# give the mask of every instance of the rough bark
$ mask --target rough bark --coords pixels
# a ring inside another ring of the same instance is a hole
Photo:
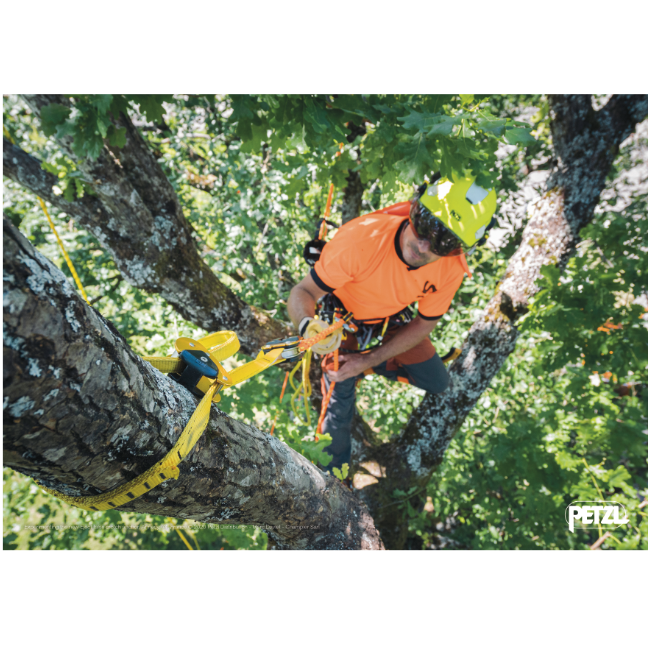
[[[528,303],[538,290],[536,283],[543,265],[563,265],[575,251],[580,231],[591,219],[607,176],[621,143],[647,115],[647,96],[614,96],[600,112],[594,112],[589,96],[552,96],[550,100],[555,151],[557,158],[555,169],[549,180],[545,196],[532,207],[521,245],[511,259],[494,296],[479,319],[471,327],[460,357],[449,367],[450,385],[442,396],[427,395],[411,416],[403,432],[392,442],[376,446],[358,428],[353,453],[355,460],[354,486],[360,489],[388,548],[402,548],[406,539],[405,508],[399,508],[392,494],[396,488],[405,491],[412,487],[424,489],[453,437],[514,348],[518,339],[517,319],[526,312]]]
[[[360,216],[364,188],[360,178],[360,173],[357,171],[349,170],[347,173],[347,182],[344,191],[343,199],[341,207],[342,217],[342,225],[357,217]]]
[[[272,319],[262,311],[249,306],[218,280],[199,254],[175,192],[140,133],[126,115],[120,115],[115,121],[117,125],[126,128],[126,145],[121,149],[104,147],[97,160],[77,158],[71,148],[71,138],[59,138],[60,147],[75,161],[85,180],[92,185],[97,196],[86,196],[69,203],[52,191],[57,177],[42,170],[38,160],[3,139],[4,175],[19,183],[71,216],[91,232],[110,253],[124,278],[134,286],[149,292],[160,294],[186,319],[209,331],[236,329],[240,335],[243,351],[250,355],[268,340],[291,335],[286,325]],[[66,97],[55,95],[24,95],[25,99],[37,115],[43,106],[52,103],[68,104]]]
[[[589,222],[620,144],[647,113],[647,96],[614,96],[600,112],[594,112],[587,98],[582,96],[551,97],[554,142],[557,159],[545,196],[532,208],[520,247],[511,260],[494,296],[479,319],[472,326],[460,357],[450,368],[451,384],[443,396],[427,396],[411,417],[404,431],[390,443],[378,445],[363,421],[357,418],[353,430],[353,466],[354,482],[367,504],[388,548],[402,548],[406,539],[405,511],[393,497],[394,489],[425,488],[452,438],[515,346],[518,334],[516,323],[537,291],[536,281],[544,264],[563,265],[572,254],[579,239],[580,229]],[[9,407],[19,411],[25,403],[14,400]],[[269,478],[265,477],[259,489],[269,489]],[[18,390],[15,394],[20,399],[29,394]],[[131,478],[134,474],[124,473],[124,479]]]
[[[342,219],[341,223],[344,224],[351,220],[360,216],[364,189],[361,179],[359,171],[348,170],[347,175],[347,180],[341,208],[342,214]],[[347,124],[349,131],[347,138],[348,142],[353,143],[357,137],[365,135],[367,131],[364,124],[358,125],[353,122]],[[359,146],[356,150],[357,157],[361,157],[361,150]]]
[[[4,464],[68,495],[92,495],[107,491],[139,475],[167,453],[191,416],[199,400],[135,355],[111,324],[79,298],[61,272],[27,241],[6,218],[3,222],[4,360]],[[208,429],[180,467],[180,479],[167,482],[119,509],[212,522],[255,524],[265,530],[278,548],[321,549],[325,548],[382,549],[382,542],[365,505],[338,480],[319,471],[311,462],[266,433],[233,420],[213,405]]]

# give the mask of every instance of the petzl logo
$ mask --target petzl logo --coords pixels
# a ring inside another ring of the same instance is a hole
[[[584,529],[598,529],[599,525],[602,529],[609,530],[613,530],[629,522],[625,508],[621,504],[611,501],[574,501],[566,508],[565,517],[571,532],[575,532],[575,528]]]
[[[458,221],[460,222],[461,221],[461,217],[457,214],[455,210],[452,209],[451,211],[451,215]]]

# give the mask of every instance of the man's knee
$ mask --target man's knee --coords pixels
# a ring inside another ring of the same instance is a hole
[[[450,380],[449,374],[444,366],[443,366],[441,371],[440,371],[429,380],[429,385],[424,389],[431,393],[438,394],[444,392],[447,388],[449,384]]]
[[[424,362],[404,366],[404,369],[408,375],[409,383],[430,393],[437,394],[444,392],[448,387],[450,379],[445,365],[437,354],[432,358]]]

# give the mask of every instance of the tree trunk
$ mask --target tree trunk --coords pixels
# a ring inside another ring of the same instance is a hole
[[[4,292],[4,462],[8,466],[70,496],[90,496],[113,489],[141,474],[169,452],[199,402],[184,388],[135,355],[112,325],[78,297],[62,273],[27,241],[7,219],[3,220],[4,266],[3,288]],[[118,509],[209,522],[229,522],[259,525],[279,548],[326,548],[383,549],[382,542],[365,505],[338,480],[319,471],[313,464],[276,438],[232,419],[213,405],[207,430],[181,465],[178,481],[170,480]]]
[[[547,193],[532,207],[521,245],[512,257],[496,292],[483,313],[471,328],[459,358],[449,367],[450,383],[443,395],[427,394],[419,407],[411,416],[404,431],[393,441],[379,446],[373,445],[359,429],[355,447],[354,486],[359,487],[388,548],[402,548],[406,540],[405,511],[393,496],[394,490],[425,489],[453,437],[514,348],[518,339],[517,319],[527,311],[528,301],[539,291],[535,283],[543,265],[563,265],[575,251],[581,229],[590,222],[608,173],[622,143],[633,131],[636,124],[647,116],[647,96],[614,96],[600,112],[593,111],[590,96],[552,96],[550,100],[555,151],[557,159],[556,168],[548,183]]]
[[[115,121],[116,125],[126,128],[126,145],[121,149],[105,147],[96,161],[76,157],[71,148],[71,137],[58,139],[61,148],[75,161],[85,180],[93,186],[96,196],[87,195],[70,203],[54,193],[53,188],[58,179],[41,168],[40,161],[3,139],[4,174],[71,216],[83,227],[88,229],[110,253],[123,277],[134,286],[149,292],[158,293],[174,307],[182,317],[209,331],[236,330],[240,333],[243,352],[251,354],[267,341],[290,335],[290,330],[285,324],[275,321],[262,311],[249,306],[218,280],[199,254],[176,194],[145,141],[127,116],[121,114]],[[56,95],[24,95],[28,104],[38,115],[43,106],[51,103],[70,104],[65,97]]]
[[[342,225],[359,216],[361,212],[362,200],[364,189],[359,171],[348,170],[347,175],[347,180],[341,208],[342,212]],[[349,122],[347,126],[350,132],[347,136],[348,143],[353,143],[357,137],[365,135],[367,131],[365,124],[358,125],[353,122]],[[356,150],[358,160],[361,155],[361,150],[359,146]]]
[[[349,170],[347,173],[347,181],[344,193],[341,209],[342,213],[342,225],[359,216],[360,216],[364,188],[360,178],[360,173],[357,171]]]
[[[620,144],[647,113],[647,96],[614,96],[600,112],[593,111],[589,98],[584,96],[559,96],[551,98],[553,135],[557,160],[555,170],[549,181],[547,194],[531,209],[529,222],[524,230],[522,244],[511,260],[494,297],[471,329],[460,356],[449,369],[451,380],[448,388],[442,396],[427,395],[410,419],[404,431],[390,443],[377,444],[362,421],[355,420],[353,452],[354,484],[360,491],[388,548],[402,548],[406,539],[405,510],[393,496],[394,490],[424,489],[440,461],[450,441],[515,346],[518,335],[516,321],[527,309],[528,301],[538,290],[536,283],[544,264],[562,265],[574,253],[580,230],[593,218],[593,211]],[[81,394],[75,395],[75,385],[81,391],[86,384],[86,373],[96,372],[85,359],[66,366],[63,360],[70,358],[61,342],[62,352],[54,344],[57,340],[37,314],[21,336],[17,331],[20,313],[38,314],[32,302],[17,293],[15,298],[9,301],[10,321],[9,337],[4,344],[14,348],[10,353],[16,379],[10,385],[11,392],[7,392],[10,415],[20,421],[21,413],[30,413],[31,420],[21,428],[13,427],[9,440],[16,441],[15,430],[20,430],[20,444],[9,458],[33,476],[38,471],[62,476],[61,485],[86,484],[104,491],[129,479],[150,465],[137,461],[137,447],[129,447],[131,438],[122,439],[119,421],[110,420],[105,426],[105,446],[96,449],[102,452],[100,468],[110,467],[109,478],[104,472],[96,476],[81,463],[69,468],[65,459],[57,455],[66,443],[39,450],[38,443],[46,426],[61,436],[55,425],[68,415],[54,419],[37,406],[29,391],[28,382],[50,381],[42,393],[47,399],[53,380],[54,369],[68,378],[65,390],[71,396],[65,407],[78,410],[64,422],[74,424],[74,432],[99,427],[99,411],[88,419],[87,426],[83,421],[85,405]],[[220,450],[203,468],[207,475],[195,475],[206,481],[200,489],[213,490],[228,502],[222,504],[225,511],[219,511],[213,502],[200,502],[202,507],[216,507],[205,519],[232,518],[243,523],[259,523],[260,508],[253,508],[248,500],[242,503],[241,484],[234,488],[214,470],[232,464],[241,469],[240,459],[246,454],[254,454],[256,467],[242,480],[248,488],[248,476],[254,476],[265,495],[272,513],[278,512],[274,499],[283,497],[276,492],[274,480],[279,481],[277,469],[262,463],[266,456],[260,450],[267,438],[254,429],[244,428],[245,432],[255,431],[259,438],[251,436],[242,446],[242,436],[234,437],[243,425],[234,422],[213,408],[211,431]],[[120,375],[124,383],[121,395],[133,393],[141,397],[145,387],[161,386],[164,379],[155,371],[142,369],[143,364],[133,357],[134,361]],[[93,332],[92,322],[81,330],[79,301],[73,295],[64,306],[64,300],[52,310],[44,300],[39,301],[39,310],[45,310],[65,326],[66,345],[73,346],[70,329],[74,322],[82,332]],[[298,479],[293,480],[291,497],[282,501],[284,508],[290,508],[297,494],[302,495],[301,505],[307,504],[314,491],[335,500],[348,493],[316,472],[325,487],[311,481],[309,489],[300,487]],[[43,347],[56,362],[48,361],[53,370],[45,379],[26,379],[28,373],[42,371],[33,369],[33,361],[20,355],[26,353],[19,336],[30,340],[33,348]],[[151,495],[165,494],[176,505],[185,503],[181,499],[185,493],[191,502],[194,488],[191,479],[184,472],[178,482],[186,481],[184,490],[162,487],[133,503],[145,502],[148,508],[156,508],[158,503]],[[181,429],[195,403],[180,387],[164,384],[164,396],[172,395],[183,412],[174,422]],[[311,477],[316,470],[303,459],[302,469],[294,471],[297,462],[285,462],[283,467],[289,476]],[[378,539],[365,514],[362,526],[352,527],[356,539]],[[107,362],[116,363],[118,356],[110,357],[100,349],[108,331],[106,326],[97,328],[100,343],[93,343],[96,360],[104,353]],[[210,449],[208,431],[186,463],[192,465]],[[142,404],[159,404],[146,395],[140,403],[140,422],[147,422],[153,409],[142,408]],[[330,527],[340,532],[326,539],[329,544],[341,534],[333,511],[328,511]],[[38,274],[25,280],[31,288],[33,284],[41,295],[44,279]],[[167,449],[172,445],[162,432],[156,438],[159,450]],[[304,547],[324,547],[325,542],[312,536]],[[145,431],[130,433],[136,440],[148,440],[154,437]],[[139,382],[128,384],[133,373],[131,366],[137,363]],[[257,506],[261,497],[249,491],[243,493]],[[278,536],[280,546],[299,545]],[[129,355],[120,340],[121,359]],[[181,509],[175,515],[197,518]],[[256,470],[262,466],[270,473],[263,476]],[[83,458],[90,463],[95,453],[89,453]],[[106,322],[89,310],[96,322]],[[219,457],[229,460],[225,465],[219,465]],[[362,520],[348,515],[349,522]],[[95,442],[91,432],[88,445]],[[368,545],[374,547],[380,542],[371,541]],[[66,311],[71,304],[76,306],[70,312]],[[307,521],[308,513],[299,521]],[[82,372],[75,370],[80,363]],[[167,423],[161,418],[160,427]],[[129,419],[131,429],[136,425]],[[87,393],[88,404],[93,402]],[[120,392],[113,386],[113,394]],[[119,480],[110,480],[119,474]],[[257,449],[248,449],[247,444]]]

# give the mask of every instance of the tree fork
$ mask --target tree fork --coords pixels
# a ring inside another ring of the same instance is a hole
[[[543,265],[564,265],[575,252],[580,230],[591,221],[608,173],[622,143],[633,131],[636,124],[647,116],[647,96],[614,96],[600,112],[593,111],[590,96],[550,96],[556,160],[556,171],[550,178],[546,195],[532,207],[529,220],[523,232],[522,243],[511,259],[494,295],[481,316],[471,327],[460,357],[449,367],[450,385],[442,396],[427,394],[418,408],[412,414],[405,428],[395,440],[379,446],[356,444],[354,486],[359,487],[388,548],[403,548],[407,537],[405,508],[395,504],[394,490],[423,489],[431,479],[451,440],[514,348],[519,334],[515,323],[527,311],[528,301],[539,291],[536,283]]]
[[[61,272],[35,249],[5,217],[3,221],[4,265],[4,462],[8,466],[70,496],[92,495],[105,492],[135,478],[167,453],[193,413],[198,401],[184,388],[163,375],[133,353],[112,325],[78,297]],[[200,522],[224,522],[259,525],[279,548],[320,548],[383,549],[382,542],[365,505],[335,478],[321,473],[313,464],[274,437],[232,419],[213,405],[208,428],[181,467],[178,481],[168,481],[119,510],[193,519]]]
[[[117,125],[127,129],[126,144],[122,150],[105,147],[96,160],[75,157],[71,147],[71,137],[57,139],[62,148],[77,164],[85,179],[94,189],[97,197],[85,197],[69,203],[54,194],[52,188],[58,179],[40,168],[40,162],[19,148],[3,140],[4,174],[72,216],[82,226],[88,228],[112,256],[119,270],[129,283],[148,292],[158,293],[169,302],[182,317],[209,331],[236,329],[240,335],[243,352],[253,355],[266,341],[290,335],[286,324],[274,320],[262,311],[248,305],[221,283],[199,254],[191,235],[191,230],[172,187],[143,138],[127,116],[121,115],[116,120]],[[66,97],[57,95],[25,95],[25,100],[38,115],[42,107],[51,103],[70,104]],[[88,209],[77,207],[83,201]]]

